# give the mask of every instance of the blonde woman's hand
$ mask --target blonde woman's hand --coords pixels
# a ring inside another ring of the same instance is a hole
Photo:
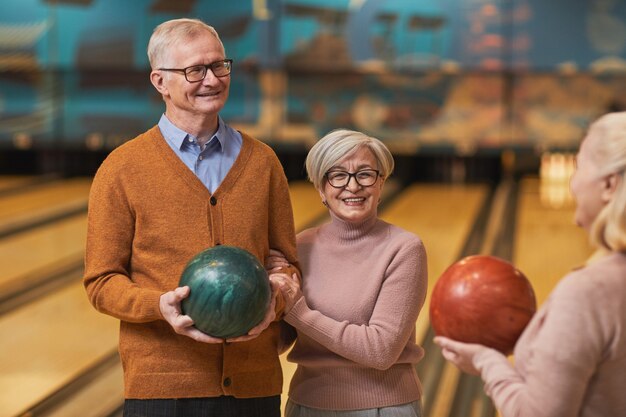
[[[290,264],[283,253],[278,250],[274,249],[270,249],[270,252],[268,256],[265,260],[265,268],[269,273],[277,271],[281,268],[285,268],[290,266]]]
[[[438,336],[434,338],[434,342],[441,348],[443,357],[455,365],[462,371],[472,375],[480,375],[480,371],[477,367],[479,357],[484,353],[495,350],[480,344],[476,344],[459,342],[443,336]]]
[[[291,276],[285,273],[272,273],[270,276],[270,280],[273,284],[277,285],[281,292],[285,301],[285,306],[284,313],[288,314],[296,302],[303,297],[299,278],[297,274],[295,273]]]

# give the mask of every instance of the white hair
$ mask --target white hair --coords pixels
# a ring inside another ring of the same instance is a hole
[[[360,148],[365,147],[369,148],[375,157],[381,177],[388,178],[394,170],[394,160],[392,155],[388,148],[378,139],[368,136],[361,132],[343,129],[339,129],[330,132],[322,138],[310,149],[305,162],[308,177],[316,189],[321,190],[324,183],[324,179],[327,172],[340,161]]]
[[[176,43],[194,38],[201,34],[208,32],[215,36],[224,51],[223,44],[216,30],[200,20],[196,19],[181,18],[167,21],[162,23],[155,28],[151,37],[147,49],[147,53],[152,70],[168,65],[165,62],[167,57],[167,53],[174,47]]]

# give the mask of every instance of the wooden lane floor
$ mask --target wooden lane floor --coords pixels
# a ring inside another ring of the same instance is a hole
[[[487,187],[480,185],[465,186],[459,185],[443,185],[415,184],[404,189],[399,196],[383,206],[380,215],[382,219],[419,235],[425,243],[428,260],[429,289],[427,299],[416,324],[416,335],[418,343],[422,343],[429,325],[428,312],[430,293],[437,278],[457,257],[462,248],[488,192]],[[296,368],[295,364],[287,361],[286,354],[280,356],[283,367],[284,381],[282,400],[283,409],[288,397],[289,382]],[[439,399],[442,403],[446,399]],[[427,352],[427,356],[432,354]]]
[[[30,226],[36,225],[71,214],[86,211],[88,195],[91,184],[91,178],[73,178],[49,182],[33,188],[25,188],[23,192],[16,192],[0,197],[0,237],[22,230]]]
[[[31,296],[45,291],[45,283],[51,286],[58,277],[81,267],[83,258],[87,200],[91,179],[87,178],[78,178],[62,180],[51,180],[44,177],[26,177],[23,181],[32,180],[31,186],[20,187],[17,191],[0,195],[0,294],[0,314],[6,309],[12,308],[26,299],[26,292]],[[5,182],[11,182],[5,178]]]
[[[45,285],[56,285],[55,280],[59,280],[71,274],[75,277],[80,277],[83,264],[87,217],[85,213],[76,215],[41,226],[8,236],[0,240],[0,264],[2,273],[0,275],[0,313],[22,302],[43,289]]]
[[[20,360],[9,354],[0,366],[0,410],[7,415],[16,414],[12,404],[17,404],[47,383],[50,373],[46,366],[39,366],[50,357],[56,357],[53,365],[62,366],[64,359],[59,353],[72,352],[63,343],[71,345],[89,329],[92,333],[107,332],[99,323],[101,318],[97,317],[98,322],[86,325],[84,320],[89,319],[93,310],[86,302],[82,286],[75,286],[72,293],[65,287],[41,299],[31,302],[27,308],[13,308],[23,292],[29,290],[38,296],[51,290],[42,282],[64,277],[58,276],[73,271],[70,278],[79,283],[83,259],[86,224],[86,207],[91,179],[78,178],[48,182],[39,181],[36,187],[28,187],[3,195],[0,199],[0,230],[6,231],[13,228],[11,233],[4,234],[0,241],[0,297],[3,309],[0,313],[0,347],[3,353],[18,352]],[[88,333],[85,338],[97,347],[100,339]],[[46,351],[45,355],[35,355],[43,346]],[[80,294],[82,301],[72,294]],[[71,362],[73,358],[69,357],[65,361]],[[76,314],[68,316],[68,311]],[[24,185],[31,184],[25,180]]]
[[[322,205],[320,195],[313,187],[311,183],[303,181],[299,181],[290,183],[290,195],[293,209],[295,230],[299,232],[314,222],[322,216],[326,214],[327,208]]]
[[[20,175],[2,175],[0,178],[0,193],[5,192],[11,190],[15,190],[21,187],[27,186],[32,184],[36,181],[36,177],[32,176]]]
[[[23,307],[0,316],[0,351],[4,352],[0,360],[0,409],[4,416],[21,416],[33,405],[70,382],[84,371],[94,365],[107,356],[116,347],[119,323],[114,319],[96,312],[88,301],[81,283],[77,282],[60,289]],[[91,404],[97,406],[110,399],[100,397]]]
[[[116,355],[117,349],[119,321],[95,311],[88,301],[81,282],[78,278],[74,282],[56,290],[28,304],[0,316],[0,348],[3,354],[0,360],[0,409],[3,416],[20,416],[31,410],[45,410],[46,416],[73,417],[107,416],[121,404],[123,396],[121,368]],[[326,208],[319,203],[319,195],[312,187],[302,183],[291,183],[290,188],[291,197],[294,201],[294,219],[297,227],[311,223],[317,217],[326,213]],[[72,224],[66,223],[68,247],[73,248],[84,247],[84,217]],[[27,236],[38,232],[34,230],[10,236],[14,244],[21,239],[32,243],[38,240]],[[88,375],[95,366],[101,367],[102,362],[113,364],[95,375]],[[82,385],[78,391],[67,393],[67,386],[72,385]],[[28,254],[18,255],[29,245],[25,245],[15,255],[28,258]],[[59,260],[67,256],[58,252]],[[49,261],[54,263],[55,257],[50,255]],[[33,263],[42,262],[34,258]],[[54,244],[51,237],[47,242]],[[81,384],[75,384],[78,377]]]

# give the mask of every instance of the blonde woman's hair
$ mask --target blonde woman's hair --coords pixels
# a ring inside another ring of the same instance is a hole
[[[601,176],[616,175],[617,179],[616,188],[612,198],[602,209],[592,224],[590,231],[591,242],[598,247],[617,252],[626,252],[626,187],[624,174],[626,170],[626,112],[605,114],[591,125],[586,140],[593,140],[590,150],[591,158],[597,166]]]
[[[368,136],[361,132],[343,129],[339,129],[330,132],[318,141],[310,150],[306,158],[305,164],[308,177],[316,189],[321,190],[324,184],[325,176],[328,171],[340,161],[357,150],[362,147],[367,147],[373,154],[377,162],[377,168],[380,172],[380,176],[386,179],[390,176],[394,168],[394,160],[392,154],[384,144],[378,139]]]
[[[224,51],[223,44],[216,30],[200,20],[196,19],[181,18],[167,21],[162,23],[155,28],[151,37],[147,49],[147,53],[152,70],[169,65],[166,61],[169,51],[176,47],[176,43],[194,38],[199,35],[207,32],[211,33],[218,41]]]

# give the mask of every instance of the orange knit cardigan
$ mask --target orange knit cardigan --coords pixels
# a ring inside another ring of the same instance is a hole
[[[183,398],[228,395],[245,398],[278,395],[282,388],[282,375],[278,354],[278,323],[274,322],[255,340],[240,343],[203,344],[175,333],[159,312],[159,299],[162,294],[175,288],[185,264],[201,250],[219,244],[243,247],[263,261],[271,248],[279,249],[296,265],[296,249],[293,217],[287,182],[278,158],[268,146],[244,134],[240,154],[219,188],[212,195],[168,146],[157,126],[114,150],[101,165],[93,181],[89,203],[84,283],[90,302],[99,311],[121,320],[119,348],[124,372],[126,398]],[[283,302],[280,297],[276,309],[280,316]]]

